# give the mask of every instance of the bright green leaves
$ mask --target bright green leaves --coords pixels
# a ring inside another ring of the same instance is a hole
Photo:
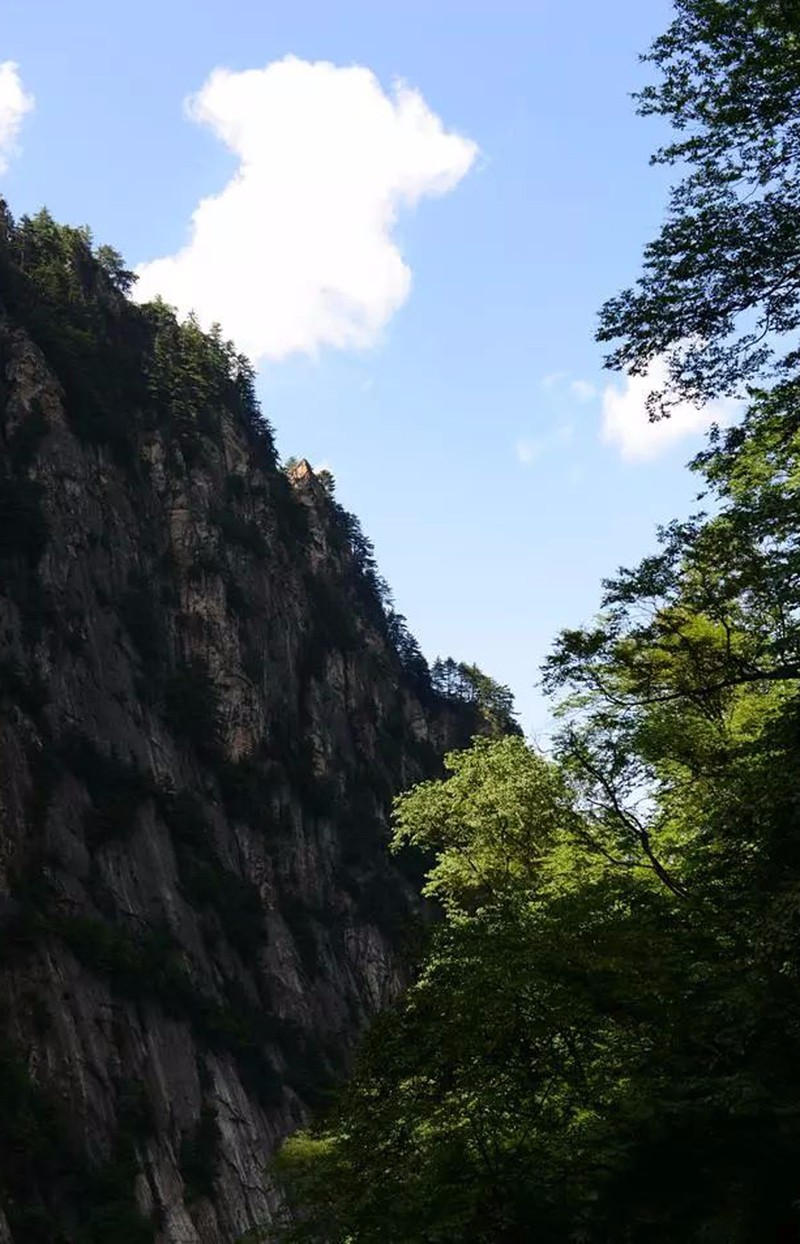
[[[448,759],[449,777],[420,786],[398,802],[398,838],[437,853],[430,886],[446,907],[418,978],[395,1009],[377,1022],[361,1053],[359,1067],[324,1128],[291,1141],[278,1164],[292,1210],[273,1238],[344,1244],[535,1240],[750,1242],[792,1221],[796,1182],[789,1156],[799,1140],[793,1045],[800,1036],[800,1000],[787,965],[796,954],[796,936],[785,925],[799,906],[800,851],[787,848],[798,836],[792,807],[799,787],[771,790],[765,778],[788,753],[784,734],[765,739],[748,727],[755,749],[703,798],[652,805],[645,827],[652,851],[668,849],[672,878],[658,875],[635,828],[625,855],[624,810],[593,808],[568,764],[563,772],[513,739],[482,741]],[[761,837],[762,862],[754,866],[741,851],[734,872],[711,868],[702,841],[719,842],[733,825],[735,835]],[[761,866],[767,855],[784,871],[780,906],[771,907],[776,875]],[[769,847],[769,825],[783,830]],[[676,892],[679,874],[693,889]]]
[[[645,251],[642,279],[603,307],[599,339],[613,344],[609,364],[643,374],[655,358],[667,357],[669,393],[654,395],[650,414],[668,413],[671,401],[737,394],[760,373],[780,378],[771,392],[754,392],[740,426],[715,432],[694,466],[710,493],[707,511],[663,529],[656,553],[606,583],[601,613],[589,627],[563,631],[544,669],[544,685],[559,697],[562,728],[549,761],[515,738],[482,741],[448,758],[445,779],[424,784],[397,800],[395,846],[410,844],[433,858],[426,889],[444,908],[417,980],[366,1041],[355,1077],[320,1133],[290,1143],[283,1164],[295,1214],[278,1238],[331,1244],[583,1242],[591,1244],[739,1244],[800,1237],[800,1080],[800,544],[800,384],[794,377],[800,316],[800,10],[795,0],[676,0],[676,19],[647,57],[663,78],[640,95],[640,109],[672,120],[676,139],[654,157],[681,170],[664,226]],[[470,694],[467,667],[440,661],[433,679],[444,695]]]
[[[283,1241],[371,1242],[563,1240],[577,1230],[602,1229],[616,1182],[625,1172],[635,1131],[660,1114],[655,1085],[646,1099],[647,1067],[661,1068],[675,1034],[674,1001],[687,986],[683,973],[686,935],[675,897],[666,886],[653,887],[647,872],[618,865],[595,847],[559,770],[513,737],[497,741],[478,739],[469,751],[450,755],[446,780],[422,785],[398,801],[398,839],[437,852],[430,885],[446,909],[418,979],[395,1010],[379,1020],[362,1050],[359,1068],[324,1130],[289,1142],[279,1164],[294,1214],[275,1234]]]
[[[438,898],[450,912],[470,911],[514,893],[532,893],[540,882],[540,868],[543,857],[574,818],[570,808],[567,790],[556,768],[534,753],[519,737],[511,736],[496,740],[477,738],[469,751],[451,753],[444,762],[451,775],[446,781],[424,783],[396,801],[395,848],[409,844],[436,855],[436,862],[429,874],[425,892]]]
[[[658,552],[606,584],[604,610],[589,628],[562,633],[545,672],[550,688],[562,695],[562,730],[552,760],[536,754],[518,737],[484,738],[448,757],[445,779],[423,784],[397,800],[395,846],[412,845],[432,859],[426,890],[444,909],[416,981],[369,1035],[353,1080],[321,1131],[290,1143],[282,1164],[294,1215],[276,1231],[279,1240],[359,1244],[551,1241],[740,1244],[798,1231],[800,1104],[795,1052],[800,1044],[800,629],[796,420],[774,394],[756,399],[740,433],[721,434],[698,462],[713,492],[711,511],[665,529]]]

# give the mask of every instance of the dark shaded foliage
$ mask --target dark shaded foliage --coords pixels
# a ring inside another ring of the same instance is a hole
[[[256,886],[220,863],[216,853],[213,832],[199,799],[189,791],[173,792],[159,792],[158,805],[160,814],[172,833],[180,876],[181,889],[187,901],[199,912],[208,909],[213,911],[226,938],[247,962],[265,935],[263,906]]]
[[[18,706],[32,718],[41,721],[41,716],[49,697],[47,688],[37,671],[27,669],[20,663],[11,658],[2,658],[0,662],[0,712],[3,706]]]
[[[42,507],[42,487],[34,481],[0,477],[0,561],[19,559],[32,569],[37,566],[45,550],[48,540],[48,528]]]
[[[654,358],[666,360],[668,382],[653,393],[649,405],[652,418],[668,413],[677,400],[701,402],[724,395],[741,395],[746,385],[777,377],[790,378],[796,370],[800,321],[800,253],[795,223],[800,203],[800,60],[796,51],[800,17],[796,0],[676,0],[673,22],[644,58],[661,76],[638,95],[640,113],[665,117],[673,126],[672,139],[654,155],[652,162],[676,167],[680,179],[671,191],[666,219],[658,235],[644,249],[642,273],[636,285],[608,301],[601,312],[598,340],[613,344],[608,365],[643,375]]]
[[[219,1161],[220,1132],[216,1111],[213,1106],[206,1103],[202,1107],[200,1116],[192,1131],[183,1136],[179,1158],[179,1165],[185,1188],[186,1199],[190,1202],[203,1197],[212,1198],[214,1191],[214,1181]]]
[[[223,507],[219,507],[212,512],[212,520],[219,528],[226,543],[235,545],[261,559],[267,555],[267,544],[264,536],[256,523],[251,519],[242,518],[231,510]]]
[[[58,747],[58,757],[65,767],[84,783],[93,805],[85,814],[84,823],[89,841],[96,845],[110,838],[125,838],[132,832],[141,803],[156,795],[157,789],[153,779],[132,760],[122,758],[113,751],[106,753],[85,735],[73,734],[64,738]]]
[[[86,444],[107,446],[118,463],[134,474],[139,470],[137,434],[153,425],[172,432],[176,446],[192,460],[197,456],[197,436],[218,437],[222,413],[228,411],[243,427],[254,450],[265,465],[274,466],[276,458],[271,432],[258,407],[252,367],[215,328],[205,334],[191,317],[181,325],[172,309],[160,302],[138,306],[126,298],[134,280],[118,253],[106,245],[94,249],[88,229],[58,225],[46,210],[15,223],[5,203],[0,201],[0,289],[5,307],[44,351],[65,390],[67,411],[75,432]]]
[[[20,1053],[5,1041],[0,1047],[0,1203],[15,1239],[31,1244],[133,1244],[152,1244],[155,1238],[154,1226],[142,1217],[134,1199],[134,1180],[138,1170],[135,1152],[135,1138],[124,1108],[120,1112],[121,1129],[114,1154],[104,1164],[90,1165],[74,1141],[59,1103],[34,1081]]]
[[[163,632],[158,601],[154,594],[152,583],[143,572],[131,576],[128,587],[117,603],[117,612],[131,639],[145,667],[151,672],[158,669],[165,657]]]
[[[266,1104],[274,1104],[280,1099],[281,1083],[266,1047],[271,1043],[286,1043],[290,1048],[294,1037],[291,1026],[252,1003],[232,981],[226,982],[224,1003],[204,994],[194,982],[185,964],[182,952],[167,931],[152,930],[138,937],[122,927],[89,917],[54,916],[40,919],[40,927],[48,929],[64,941],[83,964],[107,980],[111,989],[119,996],[134,999],[150,998],[156,1000],[168,1015],[190,1021],[199,1040],[213,1050],[229,1052],[236,1061],[246,1085]]]
[[[496,682],[476,665],[456,661],[452,658],[443,659],[437,658],[431,670],[431,681],[434,692],[441,698],[456,705],[465,705],[475,709],[484,729],[493,733],[521,734],[521,730],[514,718],[514,697],[509,688]]]
[[[176,669],[166,681],[164,696],[164,707],[165,719],[178,738],[191,745],[202,759],[213,761],[218,758],[221,736],[219,696],[209,674],[207,664],[199,657],[195,656]]]

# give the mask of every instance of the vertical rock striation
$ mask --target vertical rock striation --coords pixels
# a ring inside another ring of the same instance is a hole
[[[435,771],[443,749],[464,741],[474,726],[468,712],[439,701],[401,658],[362,537],[306,462],[287,475],[277,468],[269,434],[221,395],[201,404],[192,385],[174,378],[166,401],[152,360],[171,331],[186,344],[164,307],[156,346],[129,346],[141,316],[94,266],[93,308],[102,299],[101,363],[124,396],[138,366],[148,379],[126,416],[101,392],[113,431],[91,425],[77,338],[68,357],[50,349],[51,322],[37,318],[37,289],[14,269],[14,297],[0,286],[0,945],[0,1242],[156,1242],[167,1244],[228,1244],[270,1217],[273,1195],[265,1170],[267,1157],[344,1067],[367,1019],[395,995],[403,980],[402,933],[415,909],[414,889],[385,851],[392,793]]]

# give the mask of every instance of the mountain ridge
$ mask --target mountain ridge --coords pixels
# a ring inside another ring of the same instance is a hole
[[[232,347],[157,303],[140,309],[126,299],[130,276],[115,251],[93,248],[87,231],[58,227],[46,213],[18,224],[4,211],[0,231],[0,918],[0,1057],[7,1090],[0,1089],[0,1240],[5,1244],[132,1242],[228,1244],[271,1217],[276,1196],[264,1167],[270,1153],[349,1064],[354,1044],[370,1017],[396,995],[407,974],[402,942],[419,909],[416,889],[386,850],[391,799],[397,791],[438,772],[442,754],[483,727],[478,708],[436,693],[414,639],[393,609],[368,540],[307,463],[284,473],[254,396],[252,371]]]

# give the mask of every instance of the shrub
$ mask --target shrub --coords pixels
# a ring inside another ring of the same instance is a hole
[[[302,547],[308,542],[309,534],[308,513],[304,504],[298,499],[290,482],[283,473],[279,472],[273,479],[272,498],[279,529],[286,543],[292,546]]]
[[[221,1003],[205,994],[196,985],[182,961],[178,948],[168,931],[152,930],[142,937],[135,937],[123,928],[91,917],[61,916],[48,921],[48,930],[62,939],[84,965],[105,978],[115,994],[134,999],[155,998],[167,1014],[190,1022],[197,1039],[216,1051],[229,1053],[235,1061],[245,1084],[266,1105],[274,1105],[281,1097],[281,1082],[264,1047],[267,1042],[275,1041],[287,1044],[293,1039],[293,1029],[283,1021],[251,1003],[236,982],[226,981],[226,1002]]]
[[[212,511],[211,519],[219,528],[225,541],[230,544],[235,544],[258,557],[265,557],[268,551],[266,541],[264,536],[255,522],[249,519],[244,519],[226,508],[218,507]]]
[[[215,859],[201,858],[184,849],[178,855],[182,891],[189,902],[195,907],[208,906],[216,913],[225,936],[244,959],[263,938],[265,930],[262,903],[257,889],[251,882],[224,868]]]
[[[324,668],[325,657],[332,648],[345,653],[356,651],[360,645],[360,636],[351,605],[337,587],[318,575],[308,574],[305,581],[309,599],[309,614],[311,625],[304,638],[304,648],[302,662],[306,676],[318,676]]]
[[[226,762],[218,767],[217,774],[221,795],[228,815],[233,819],[257,827],[262,826],[271,809],[271,799],[274,786],[268,773],[269,760],[265,759],[260,765],[255,758],[251,757],[235,762]]]
[[[190,1202],[201,1198],[213,1196],[215,1179],[220,1155],[220,1132],[215,1107],[204,1103],[199,1119],[192,1131],[184,1135],[180,1146],[179,1166],[184,1183],[185,1199]]]
[[[0,658],[0,702],[4,699],[19,707],[31,718],[38,719],[49,698],[45,684],[35,669],[27,669],[20,663],[10,658]]]
[[[157,669],[163,657],[163,643],[157,603],[154,597],[152,588],[141,575],[133,575],[128,589],[121,597],[118,608],[119,616],[145,666]]]
[[[206,663],[200,657],[193,657],[183,666],[174,672],[167,682],[164,698],[166,721],[178,738],[190,744],[201,758],[208,760],[218,760],[221,744],[221,731],[219,697],[216,689],[210,677]]]
[[[158,793],[153,778],[138,768],[134,762],[122,759],[114,750],[107,754],[103,752],[87,736],[75,734],[66,738],[59,748],[61,757],[69,770],[84,783],[92,802],[84,817],[84,825],[90,840],[99,843],[109,839],[128,836],[133,829],[139,808],[143,802]]]
[[[0,479],[0,559],[23,559],[32,570],[37,566],[47,545],[49,533],[41,502],[43,489],[37,482],[24,479],[7,479]]]
[[[0,557],[0,579],[5,593],[16,605],[20,615],[22,626],[22,637],[31,647],[39,641],[45,627],[57,625],[58,617],[53,596],[48,589],[40,584],[30,565],[14,564],[8,560],[4,566]]]
[[[237,502],[241,503],[244,499],[246,490],[244,477],[239,475],[229,474],[226,479],[226,497],[228,501],[232,503]]]
[[[12,438],[9,445],[9,461],[13,469],[17,471],[26,471],[32,461],[38,446],[46,434],[48,429],[47,422],[39,404],[35,401],[30,415],[19,425]]]
[[[222,866],[215,854],[212,833],[200,800],[188,790],[179,793],[161,792],[158,801],[159,811],[176,841],[176,851],[182,890],[187,900],[196,908],[209,907],[215,912],[225,935],[231,944],[244,958],[263,938],[265,930],[261,899],[255,884]]]
[[[91,1165],[84,1154],[76,1151],[57,1101],[31,1077],[23,1057],[4,1041],[0,1050],[0,1199],[14,1239],[23,1244],[62,1244],[79,1239],[82,1244],[153,1244],[153,1227],[141,1216],[134,1199],[134,1182],[138,1167],[134,1147],[123,1129],[111,1158],[100,1166]],[[75,1236],[74,1223],[80,1215],[80,1237]]]
[[[191,791],[185,790],[178,792],[163,789],[158,792],[157,800],[159,811],[165,823],[180,844],[204,850],[211,831],[204,811],[202,801]]]
[[[315,930],[317,922],[317,910],[311,907],[300,897],[284,896],[281,905],[281,914],[290,931],[294,943],[307,976],[312,979],[318,975],[321,967],[318,941]]]
[[[254,616],[255,608],[237,581],[228,575],[225,582],[226,602],[228,609],[242,620]]]

